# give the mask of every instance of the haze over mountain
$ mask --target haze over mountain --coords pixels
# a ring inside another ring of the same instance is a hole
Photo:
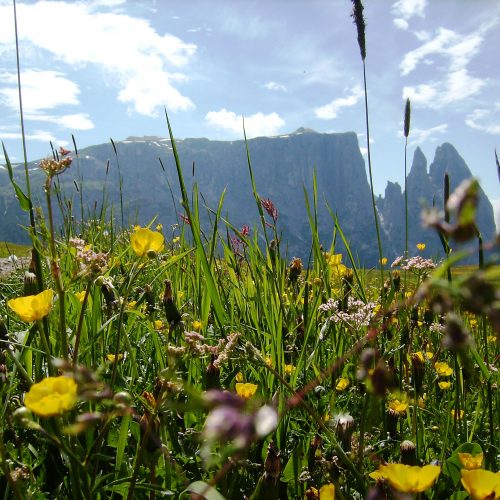
[[[278,210],[278,230],[282,235],[282,249],[287,248],[288,257],[298,256],[308,259],[311,237],[303,188],[307,189],[312,204],[313,171],[316,171],[318,190],[318,222],[320,242],[329,249],[333,234],[333,221],[328,206],[337,216],[356,257],[365,265],[374,265],[379,261],[369,187],[364,160],[359,148],[358,139],[354,132],[326,134],[300,128],[292,134],[251,139],[248,143],[257,189],[261,198],[270,198]],[[115,222],[120,220],[120,174],[126,224],[149,223],[156,215],[168,234],[169,225],[178,223],[182,210],[177,178],[170,140],[157,137],[131,137],[116,144],[117,156],[111,143],[88,147],[78,152],[70,169],[58,178],[61,190],[67,199],[71,199],[75,218],[80,214],[79,196],[73,180],[83,179],[83,196],[85,213],[101,205],[104,196],[106,203],[114,205]],[[202,204],[216,210],[221,193],[227,189],[222,213],[237,227],[257,224],[258,216],[250,182],[244,141],[214,141],[201,138],[176,141],[188,190],[196,183],[203,198],[200,202],[202,219],[207,220],[208,214]],[[410,254],[415,252],[416,242],[426,242],[425,256],[440,256],[442,249],[435,231],[422,228],[420,215],[423,205],[442,207],[443,173],[449,172],[452,190],[464,179],[472,176],[470,170],[452,145],[447,143],[438,147],[428,172],[426,159],[419,147],[415,151],[408,177],[409,227]],[[378,197],[384,255],[390,259],[404,252],[404,193],[397,183],[388,182],[384,197]],[[26,233],[20,226],[29,223],[26,214],[21,212],[5,171],[0,169],[0,240],[26,242]],[[480,190],[478,225],[486,242],[495,236],[493,209],[484,192]],[[30,167],[34,198],[42,200],[43,174],[33,162]],[[22,167],[15,167],[16,175],[21,178]],[[339,242],[337,250],[343,250]],[[373,165],[375,171],[381,166]]]

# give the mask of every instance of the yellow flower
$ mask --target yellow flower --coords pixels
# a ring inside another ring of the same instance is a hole
[[[342,254],[325,254],[325,258],[331,269],[333,273],[338,276],[342,276],[347,273],[347,268],[341,263],[342,259]]]
[[[197,320],[195,320],[194,322],[193,320],[192,326],[193,330],[198,331],[200,331],[202,327],[203,326],[201,321]]]
[[[379,261],[381,265],[386,265],[388,261],[389,260],[385,257],[381,258],[383,259],[379,259],[381,260]]]
[[[60,415],[73,407],[77,399],[77,385],[73,379],[65,376],[60,376],[56,377],[47,377],[40,382],[32,385],[29,391],[25,396],[24,405],[36,414],[42,417],[46,417]]]
[[[106,355],[107,360],[111,362],[115,362],[115,354],[111,354],[111,353]],[[119,353],[118,356],[118,361],[121,361],[124,357],[123,353]]]
[[[348,378],[341,378],[337,380],[336,389],[337,391],[341,392],[347,389],[347,388],[350,384],[350,382]]]
[[[174,237],[172,241],[172,243],[176,244],[177,243],[180,241],[180,237],[178,236],[176,237]]]
[[[479,453],[475,455],[468,453],[462,453],[458,452],[458,457],[464,469],[471,470],[476,469],[480,469],[483,462],[483,453]]]
[[[329,483],[322,486],[319,491],[319,500],[334,500],[335,498],[335,488],[333,483]]]
[[[417,243],[417,245],[416,246],[419,251],[423,251],[426,247],[426,244],[424,243]]]
[[[40,320],[49,314],[52,307],[52,302],[54,294],[53,289],[48,289],[36,295],[21,297],[9,300],[7,304],[21,319],[22,321],[29,322]]]
[[[75,292],[75,296],[81,304],[82,303],[83,303],[86,292],[84,291],[78,291],[80,292]]]
[[[285,364],[284,371],[285,371],[285,375],[290,375],[294,372],[296,368],[294,365],[290,364]]]
[[[496,500],[500,498],[500,472],[493,473],[493,472],[481,469],[470,470],[462,469],[461,472],[461,481],[464,488],[471,496],[475,500]]]
[[[451,367],[445,362],[436,362],[434,366],[438,375],[442,377],[447,377],[451,375],[452,375],[453,371]]]
[[[464,416],[464,410],[460,410],[458,414],[457,415],[455,409],[453,409],[452,408],[451,413],[452,418],[455,418],[455,415],[457,419],[462,419]]]
[[[408,403],[404,401],[401,401],[397,399],[393,399],[393,400],[389,402],[389,411],[394,414],[398,416],[401,416],[405,414],[408,407]]]
[[[160,222],[158,225],[157,223],[156,230],[160,232],[161,230],[162,232],[163,226]]]
[[[272,360],[271,356],[266,356],[264,359],[265,362],[267,366],[272,367]]]
[[[238,372],[235,377],[236,381],[241,383],[242,382],[244,381],[244,377],[242,373],[243,372]]]
[[[441,390],[446,390],[450,388],[451,386],[451,382],[447,381],[440,381],[442,382],[438,382],[438,385]]]
[[[127,308],[127,309],[131,310],[134,309],[137,303],[138,302],[134,300],[129,302],[128,301]]]
[[[387,480],[392,487],[402,493],[420,493],[430,488],[436,481],[441,471],[441,467],[436,465],[425,465],[423,467],[392,463],[394,464],[381,465],[378,470],[373,472],[369,475],[372,479],[379,480]]]
[[[416,358],[422,363],[424,363],[426,359],[429,360],[433,358],[433,353],[429,351],[426,351],[424,354],[422,351],[418,351],[414,353],[413,354],[412,356]]]
[[[245,399],[249,399],[250,398],[256,393],[258,386],[258,385],[250,383],[236,383],[235,386],[236,391],[239,396]]]
[[[141,257],[151,252],[158,252],[162,250],[164,246],[164,238],[161,233],[152,231],[147,228],[135,227],[130,239],[131,245],[133,250],[137,256]]]
[[[161,320],[156,320],[153,322],[155,330],[161,330],[163,327],[163,321]]]

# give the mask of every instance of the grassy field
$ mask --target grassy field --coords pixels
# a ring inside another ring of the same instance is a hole
[[[349,228],[341,228],[335,217],[331,244],[323,248],[318,238],[316,180],[309,208],[311,260],[307,267],[299,258],[287,259],[281,254],[279,207],[259,196],[248,151],[248,167],[259,218],[253,227],[237,228],[222,217],[224,199],[210,214],[211,227],[201,228],[198,186],[187,193],[170,123],[167,119],[184,212],[175,228],[128,226],[119,231],[106,219],[77,220],[66,211],[71,204],[52,186],[57,175],[64,175],[72,160],[63,152],[39,163],[46,176],[47,213],[31,214],[35,273],[12,273],[0,286],[0,491],[5,499],[151,499],[167,497],[215,500],[249,498],[254,500],[297,499],[500,499],[499,471],[500,439],[499,353],[500,305],[497,247],[481,268],[460,266],[460,241],[477,239],[474,221],[477,184],[464,185],[450,208],[454,221],[433,219],[447,257],[440,264],[419,256],[423,243],[381,269],[359,269],[347,243]],[[353,0],[355,21],[363,64],[366,56],[362,2]],[[12,186],[22,207],[29,210],[31,202],[12,178]],[[28,248],[1,244],[1,253],[21,255]],[[384,262],[374,195],[371,191],[380,258]],[[52,212],[57,203],[63,214],[63,226],[55,228]],[[406,101],[404,133],[408,138],[410,106]],[[347,249],[342,255],[335,248],[342,239]]]
[[[0,258],[5,258],[11,255],[15,255],[18,257],[30,256],[31,246],[21,245],[16,244],[3,241],[0,241]]]

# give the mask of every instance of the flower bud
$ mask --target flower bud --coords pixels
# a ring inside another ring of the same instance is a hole
[[[417,465],[416,447],[414,443],[409,440],[404,440],[400,445],[400,460],[402,464],[414,466]]]
[[[32,272],[28,271],[26,271],[24,277],[24,293],[23,291],[24,296],[36,295],[38,293],[37,286],[37,279],[36,275]]]

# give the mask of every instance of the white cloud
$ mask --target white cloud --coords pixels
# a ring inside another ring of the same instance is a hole
[[[41,130],[37,130],[30,134],[26,134],[25,138],[28,140],[44,142],[48,143],[49,142],[57,143],[63,145],[62,141],[57,141],[56,139],[50,132]],[[22,136],[20,132],[0,132],[0,139],[5,140],[12,139],[17,140],[21,139]]]
[[[87,113],[77,113],[73,114],[68,114],[59,116],[38,114],[25,114],[25,120],[39,121],[57,124],[62,128],[73,130],[89,130],[94,128],[95,126]]]
[[[466,118],[465,123],[470,127],[474,129],[482,131],[492,135],[500,135],[500,122],[493,123],[493,118],[494,114],[491,110],[481,109],[474,109]],[[500,109],[500,103],[497,103],[496,108],[497,110]]]
[[[360,85],[357,85],[353,88],[352,88],[349,95],[345,97],[339,98],[333,100],[329,103],[323,106],[319,107],[314,110],[316,117],[326,120],[332,119],[336,118],[340,110],[344,107],[348,107],[356,105],[358,101],[362,98],[364,94],[362,89]]]
[[[410,98],[412,104],[430,108],[438,109],[457,101],[470,97],[479,92],[487,81],[470,76],[465,68],[447,74],[445,78],[441,81],[427,83],[414,86],[405,86],[403,89],[403,99]]]
[[[498,21],[493,21],[487,24],[483,24],[477,31],[465,36],[448,29],[439,28],[435,36],[426,40],[421,46],[407,53],[400,64],[401,74],[405,76],[415,70],[420,63],[433,64],[436,60],[434,56],[440,56],[446,60],[445,64],[440,64],[440,69],[443,75],[442,79],[411,86],[405,86],[403,90],[403,98],[409,97],[415,104],[436,109],[472,96],[476,94],[482,89],[487,81],[470,75],[467,67],[469,63],[478,53],[486,33]]]
[[[482,25],[477,31],[465,36],[448,29],[443,28],[439,28],[435,37],[429,40],[418,48],[406,53],[400,65],[401,74],[406,75],[413,71],[420,62],[433,55],[439,55],[449,59],[449,69],[453,71],[465,68],[470,61],[477,53],[487,31],[491,28],[493,24]]]
[[[78,85],[65,77],[63,73],[52,71],[29,70],[22,72],[21,77],[23,109],[26,113],[35,113],[41,110],[51,109],[60,105],[74,105],[79,103],[78,98],[80,91]],[[17,83],[17,75],[13,73],[4,73],[0,75],[0,82],[9,86],[0,89],[0,101],[9,108],[13,110],[17,110],[19,106]]]
[[[285,91],[287,90],[285,86],[276,82],[272,81],[270,81],[266,83],[263,86],[269,90],[280,91]]]
[[[409,23],[404,19],[400,18],[396,18],[394,19],[393,20],[393,24],[394,24],[396,28],[403,30],[407,30],[409,26]]]
[[[269,136],[276,135],[285,124],[285,122],[277,113],[273,112],[266,115],[260,112],[244,117],[244,124],[247,137]],[[238,136],[243,136],[243,117],[237,114],[224,108],[219,111],[211,111],[206,114],[205,119],[209,124],[217,128],[229,131]]]
[[[398,16],[403,18],[407,20],[416,15],[424,18],[425,9],[427,4],[427,0],[397,0],[393,5],[393,12]]]
[[[435,136],[444,134],[448,128],[448,124],[443,124],[427,129],[422,129],[414,128],[410,129],[410,136],[409,134],[410,141],[409,145],[420,145],[427,141],[431,142],[435,142],[438,138]],[[397,134],[399,137],[403,137],[403,133],[400,129]]]
[[[187,43],[168,33],[160,34],[150,25],[149,21],[114,12],[100,12],[99,8],[104,2],[109,7],[120,3],[106,0],[95,3],[42,0],[34,4],[18,4],[18,22],[22,28],[19,35],[21,43],[27,42],[31,48],[37,49],[42,57],[47,51],[64,65],[82,69],[89,64],[95,65],[111,77],[114,86],[118,87],[118,98],[140,114],[155,115],[165,104],[170,111],[184,110],[194,107],[194,103],[173,85],[182,81],[172,69],[186,66],[196,51],[196,45]],[[12,45],[13,35],[11,7],[0,6],[0,48]]]

